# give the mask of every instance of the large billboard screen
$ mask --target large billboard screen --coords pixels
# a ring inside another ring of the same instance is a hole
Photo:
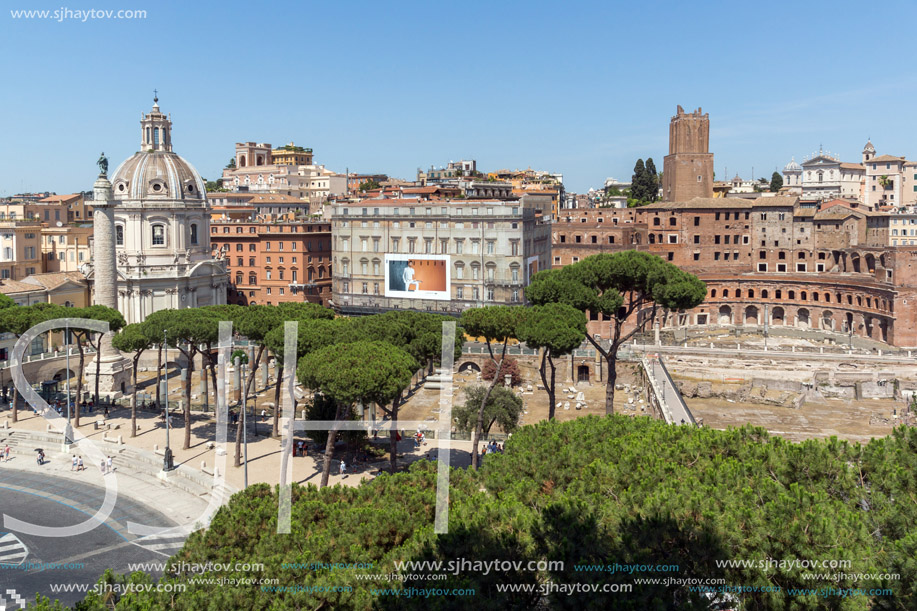
[[[448,255],[385,254],[385,297],[445,300],[450,300],[450,263]]]

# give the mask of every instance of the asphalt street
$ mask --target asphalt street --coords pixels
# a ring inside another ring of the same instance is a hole
[[[41,537],[17,532],[6,527],[0,521],[0,583],[5,591],[9,587],[28,600],[34,600],[36,592],[70,605],[85,597],[85,592],[54,592],[51,585],[68,584],[91,587],[108,567],[120,573],[128,573],[128,562],[164,562],[167,555],[131,542],[136,537],[127,531],[127,521],[159,526],[173,526],[172,522],[161,514],[120,495],[109,519],[83,535],[65,537]],[[101,506],[105,489],[89,485],[77,485],[65,479],[32,473],[22,473],[6,469],[0,464],[0,513],[36,524],[51,526],[70,526],[84,521]],[[72,568],[35,568],[42,563],[73,564]]]

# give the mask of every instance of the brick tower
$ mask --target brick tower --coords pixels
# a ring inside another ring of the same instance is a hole
[[[676,116],[671,118],[670,127],[669,154],[664,158],[663,201],[687,201],[695,197],[713,198],[713,154],[709,152],[709,114],[703,114],[700,108],[687,115],[679,104]]]

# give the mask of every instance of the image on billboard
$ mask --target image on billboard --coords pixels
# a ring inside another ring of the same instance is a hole
[[[385,297],[450,300],[450,261],[448,255],[385,254]]]

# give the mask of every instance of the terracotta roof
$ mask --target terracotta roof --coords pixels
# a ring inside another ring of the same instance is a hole
[[[815,208],[811,207],[797,207],[794,211],[794,217],[813,217],[817,212]]]
[[[67,194],[65,195],[55,195],[44,198],[38,201],[41,203],[70,203],[77,200],[81,197],[80,194]]]
[[[68,282],[85,283],[85,276],[79,272],[51,272],[49,273],[33,274],[24,279],[22,283],[37,285],[43,287],[48,290],[52,290],[61,286]]]
[[[904,157],[899,157],[888,155],[882,155],[869,160],[868,164],[869,163],[880,162],[901,162],[906,161]]]
[[[815,215],[815,220],[843,220],[851,216],[860,217],[866,216],[865,211],[854,210],[849,207],[842,204],[835,204],[819,211]]]
[[[865,170],[865,165],[858,163],[853,163],[841,162],[840,167],[844,169],[848,169]]]
[[[43,287],[32,284],[29,284],[15,280],[8,279],[0,280],[0,293],[6,294],[8,295],[18,293],[40,291],[44,290]]]
[[[637,210],[672,209],[729,209],[748,208],[758,206],[794,206],[799,199],[795,196],[776,196],[772,197],[759,197],[753,200],[747,199],[726,197],[718,198],[694,198],[686,202],[659,202],[642,207]]]

